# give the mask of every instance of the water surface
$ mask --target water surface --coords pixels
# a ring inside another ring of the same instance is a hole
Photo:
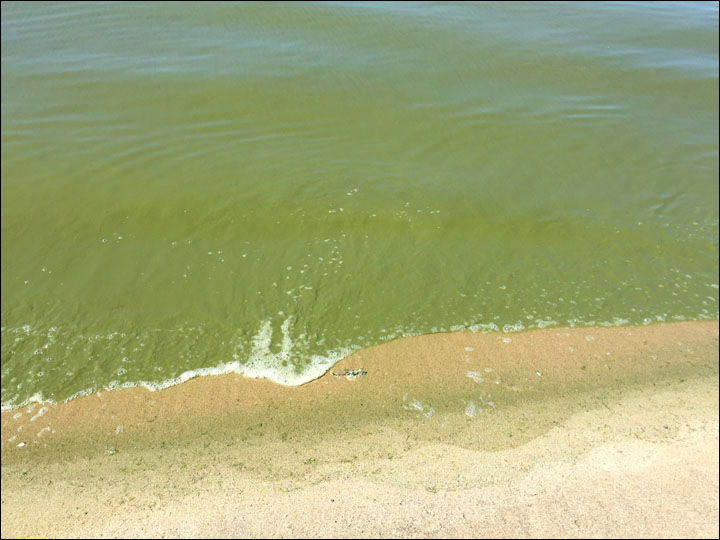
[[[236,371],[293,385],[314,378],[351,351],[401,335],[457,330],[509,331],[548,326],[646,324],[657,321],[717,319],[718,313],[718,3],[480,3],[279,3],[261,4],[2,3],[2,405],[13,408],[33,397],[60,400],[82,391],[147,382],[158,388],[198,373]]]

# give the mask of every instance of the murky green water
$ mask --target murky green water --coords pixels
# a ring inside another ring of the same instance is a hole
[[[2,406],[13,407],[34,396],[60,400],[83,390],[141,382],[169,384],[202,372],[238,371],[292,385],[319,375],[349,351],[400,335],[462,329],[511,330],[556,325],[641,324],[653,321],[718,318],[718,3],[655,4],[341,4],[54,4],[2,3]]]

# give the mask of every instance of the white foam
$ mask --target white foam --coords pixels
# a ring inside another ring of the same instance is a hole
[[[31,423],[32,422],[44,415],[48,410],[48,406],[43,406],[35,415],[30,418]]]
[[[550,319],[546,320],[538,319],[535,322],[536,327],[542,329],[551,326],[556,326],[559,324],[557,321]]]
[[[468,327],[471,331],[476,333],[480,332],[485,333],[495,332],[499,331],[499,327],[493,323],[481,324],[483,323],[477,323],[479,324],[474,324]]]
[[[423,414],[424,418],[430,419],[434,415],[435,411],[434,407],[424,404],[420,400],[415,399],[408,404],[410,405],[404,404],[402,408],[408,411],[413,410],[418,411]],[[407,397],[407,393],[403,397],[403,401],[406,401]]]
[[[271,321],[267,320],[262,323],[259,331],[251,340],[252,348],[247,362],[243,363],[237,360],[211,367],[189,370],[174,378],[157,383],[146,382],[115,384],[115,388],[126,388],[132,386],[142,386],[152,391],[161,390],[187,381],[200,376],[236,373],[250,378],[271,380],[276,383],[288,386],[298,386],[304,384],[321,376],[336,363],[353,352],[353,348],[344,348],[337,351],[331,351],[324,356],[312,355],[309,365],[298,374],[290,361],[294,345],[290,333],[291,317],[287,317],[281,326],[282,340],[280,351],[276,353],[271,351],[273,331]]]
[[[477,415],[477,408],[474,402],[470,401],[465,410],[465,412],[466,416],[471,417],[471,418]]]
[[[522,322],[518,321],[517,323],[513,324],[507,324],[503,326],[503,332],[508,333],[513,332],[517,332],[522,330],[526,328],[525,327]]]
[[[21,408],[27,406],[31,404],[39,404],[54,403],[50,400],[46,400],[41,392],[37,392],[22,402],[18,404],[12,403],[3,403],[0,409],[3,411],[16,409]]]
[[[420,411],[424,410],[424,406],[421,402],[417,400],[413,400],[410,404],[410,407]]]
[[[467,371],[466,376],[471,379],[478,383],[482,383],[484,380],[480,371]]]

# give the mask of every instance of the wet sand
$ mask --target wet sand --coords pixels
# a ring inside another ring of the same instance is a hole
[[[181,537],[299,536],[303,537],[522,536],[718,536],[718,322],[693,322],[622,328],[545,329],[514,334],[440,334],[402,339],[354,353],[320,379],[294,389],[238,376],[203,377],[157,393],[140,388],[104,392],[58,405],[36,405],[2,413],[2,537]],[[339,376],[347,369],[367,372],[352,380]]]

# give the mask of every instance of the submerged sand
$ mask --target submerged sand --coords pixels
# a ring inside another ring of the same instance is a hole
[[[58,405],[37,405],[2,413],[2,537],[373,537],[655,536],[718,537],[718,322],[712,321],[619,328],[548,329],[512,334],[441,334],[402,339],[355,353],[318,380],[296,389],[235,376],[203,377],[154,394],[141,388],[104,392]],[[367,372],[352,380],[339,376],[347,369]]]

